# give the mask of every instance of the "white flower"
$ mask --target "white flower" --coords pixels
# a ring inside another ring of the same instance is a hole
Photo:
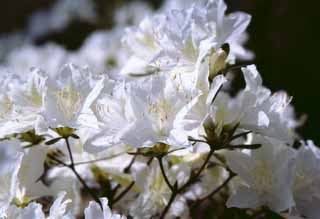
[[[69,58],[68,52],[62,47],[53,43],[49,43],[38,47],[31,44],[27,44],[20,47],[12,51],[8,54],[6,58],[5,63],[8,67],[10,69],[17,74],[22,78],[26,78],[26,73],[34,68],[45,70],[49,75],[54,75],[60,70],[61,66],[67,63]]]
[[[123,42],[133,54],[131,58],[129,59],[127,63],[121,71],[121,74],[129,75],[140,74],[150,74],[159,71],[159,66],[152,64],[153,60],[159,55],[161,49],[156,39],[156,32],[155,28],[158,26],[161,19],[160,17],[151,18],[146,16],[140,23],[138,27],[126,30],[125,37],[123,38]]]
[[[20,153],[16,158],[15,162],[10,166],[7,166],[6,173],[1,173],[0,178],[0,217],[6,216],[5,215],[7,210],[11,202],[15,197],[18,189],[18,172],[20,167],[22,156]]]
[[[209,110],[213,100],[216,95],[218,95],[219,89],[223,84],[227,82],[227,79],[222,75],[216,76],[211,84],[210,91],[206,88],[201,91],[205,90],[205,92],[192,100],[189,104],[185,105],[182,110],[178,114],[174,124],[174,127],[183,132],[189,133],[187,135],[198,139],[202,132],[202,125],[208,115]]]
[[[115,11],[114,19],[117,26],[122,26],[122,27],[134,25],[138,25],[141,20],[143,20],[143,18],[152,14],[152,9],[148,3],[146,2],[141,2],[137,1],[139,2],[131,2],[123,5],[122,7]]]
[[[320,179],[319,175],[320,171],[320,157],[317,156],[317,151],[319,154],[319,149],[311,142],[309,141],[306,146],[304,143],[301,148],[297,151],[295,174],[295,178],[293,186],[293,191],[295,203],[295,207],[300,214],[305,216],[311,219],[315,219],[319,218],[320,210],[318,206],[320,199]]]
[[[21,166],[18,173],[19,185],[22,190],[24,190],[22,195],[28,198],[40,197],[47,194],[47,189],[39,179],[42,175],[45,170],[44,169],[46,156],[48,152],[48,148],[44,145],[38,145],[33,147],[22,150],[24,155],[21,162]]]
[[[45,216],[42,210],[42,206],[40,204],[36,203],[32,202],[34,203],[30,203],[27,207],[23,208],[20,208],[13,205],[11,205],[6,214],[6,215],[2,216],[4,217],[4,219],[27,219],[45,219]]]
[[[119,73],[121,68],[127,63],[128,55],[124,48],[121,45],[121,38],[124,32],[124,29],[116,29],[111,31],[99,31],[95,32],[88,37],[85,41],[81,47],[77,52],[72,54],[70,58],[72,62],[83,65],[87,64],[94,73],[103,74],[107,74],[109,78],[116,79],[122,78]]]
[[[103,79],[94,80],[90,78],[90,73],[87,69],[76,66],[72,64],[68,64],[53,78],[48,78],[47,83],[47,90],[45,94],[42,113],[48,126],[52,127],[65,126],[73,128],[77,128],[78,119],[82,111],[88,109],[93,101],[97,98],[103,87]]]
[[[103,208],[102,210],[98,203],[91,201],[90,202],[88,206],[85,210],[84,212],[85,216],[85,219],[126,219],[126,217],[121,215],[112,213],[111,210],[108,205],[108,200],[105,198],[101,198],[100,200]]]
[[[66,213],[66,207],[70,200],[63,201],[65,194],[65,192],[59,192],[58,196],[52,205],[50,209],[49,216],[45,217],[41,204],[40,204],[33,202],[29,203],[26,207],[22,208],[23,207],[18,207],[14,205],[10,205],[6,212],[1,218],[10,219],[72,219],[76,218],[69,213]]]
[[[7,74],[6,75],[3,71],[0,76],[1,76],[0,81],[0,137],[4,137],[9,134],[13,134],[16,129],[16,126],[11,124],[13,123],[11,122],[14,118],[14,109],[12,100],[8,92],[8,91],[12,85],[13,84],[18,80],[16,76]]]
[[[1,141],[0,142],[0,175],[2,175],[6,174],[11,171],[12,171],[12,166],[15,166],[16,160],[17,160],[18,152],[20,149],[20,142],[17,140],[3,140]]]
[[[66,194],[66,192],[60,192],[57,196],[56,200],[55,200],[50,209],[49,215],[48,219],[70,219],[75,218],[71,216],[70,213],[68,215],[66,212],[67,205],[72,201],[68,199],[68,200],[63,201],[63,200]]]
[[[161,142],[169,145],[181,147],[187,143],[187,136],[182,132],[175,130],[173,126],[176,116],[183,107],[199,94],[198,90],[191,88],[186,88],[180,87],[180,85],[171,80],[171,77],[166,74],[159,75],[155,75],[147,78],[132,85],[129,94],[131,106],[136,119],[134,124],[129,129],[125,130],[122,139],[123,143],[127,144],[134,147],[148,147]]]
[[[88,128],[92,133],[85,145],[86,150],[91,152],[100,151],[107,148],[111,146],[122,145],[122,138],[126,130],[131,127],[136,118],[132,112],[128,89],[126,84],[122,83],[113,84],[113,81],[108,81],[106,87],[110,87],[110,90],[105,90],[93,103],[90,109],[92,113],[90,115],[90,112],[86,113],[82,116],[83,124],[81,128],[87,129]]]
[[[270,90],[262,86],[262,80],[255,66],[252,65],[242,69],[246,83],[245,89],[240,91],[234,98],[224,91],[217,92],[217,90],[226,80],[220,76],[214,79],[210,93],[206,100],[199,98],[198,102],[186,109],[184,115],[181,115],[181,124],[183,124],[182,128],[187,129],[191,127],[194,129],[199,128],[199,124],[210,122],[214,125],[215,133],[219,137],[224,127],[228,126],[233,127],[238,126],[238,128],[255,132],[260,134],[266,136],[281,140],[291,144],[294,138],[294,133],[292,129],[296,126],[291,124],[294,119],[289,117],[286,111],[286,108],[291,100],[284,92],[279,92],[272,95]],[[212,97],[217,95],[212,105],[211,103]],[[206,121],[204,121],[204,116],[206,116]]]
[[[30,129],[40,130],[39,125],[43,119],[40,113],[42,109],[43,105],[43,100],[46,89],[46,78],[43,74],[39,69],[33,69],[29,74],[26,80],[21,80],[17,83],[15,83],[10,87],[9,94],[13,104],[14,114],[14,118],[7,124],[11,124],[13,130],[11,131],[12,133],[16,132],[17,133],[32,130]],[[15,131],[13,127],[15,127]]]
[[[261,143],[262,147],[256,150],[252,150],[249,154],[242,152],[230,152],[226,154],[227,162],[232,171],[239,175],[239,177],[243,180],[245,185],[238,188],[235,194],[231,196],[227,202],[227,207],[250,208],[256,208],[262,206],[267,206],[277,212],[283,211],[288,209],[294,205],[294,202],[291,187],[294,181],[294,162],[294,151],[290,148],[286,146],[275,144],[273,144],[278,142],[272,142],[262,138],[254,140],[254,143]]]
[[[132,216],[136,219],[146,219],[151,218],[158,214],[162,212],[169,200],[171,195],[171,191],[163,177],[162,173],[157,160],[153,160],[150,166],[146,166],[142,171],[138,172],[136,182],[138,186],[142,189],[142,191],[137,198],[130,207],[130,212]],[[176,179],[178,181],[178,185],[184,185],[188,179],[190,174],[190,169],[183,166],[176,165],[170,168],[167,160],[163,159],[164,169],[167,176],[172,186],[174,184]],[[186,200],[181,196],[177,196],[175,200],[170,209],[168,218],[175,218],[172,216],[180,216],[184,214],[188,209],[186,204]]]
[[[67,25],[74,20],[80,20],[84,21],[91,22],[95,21],[96,17],[95,6],[92,1],[86,0],[71,1],[67,0],[57,0],[53,6],[51,10],[40,10],[33,14],[29,21],[28,28],[28,34],[33,38],[41,37],[49,33],[63,30]]]
[[[123,74],[150,74],[162,71],[169,71],[175,66],[186,68],[184,71],[193,72],[196,63],[203,62],[204,54],[210,57],[212,61],[216,59],[216,52],[226,43],[230,44],[231,50],[229,59],[232,63],[236,55],[240,54],[248,57],[241,46],[243,34],[250,21],[250,16],[244,13],[235,13],[225,16],[226,6],[222,0],[215,1],[210,1],[207,6],[195,5],[189,9],[175,10],[168,11],[162,14],[149,18],[145,18],[140,24],[138,28],[133,28],[128,30],[123,42],[132,50],[132,57],[122,71]],[[215,68],[212,65],[211,69]],[[214,63],[209,64],[214,65]]]

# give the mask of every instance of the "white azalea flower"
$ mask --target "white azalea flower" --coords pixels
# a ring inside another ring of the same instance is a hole
[[[124,32],[124,30],[120,28],[110,31],[99,31],[95,32],[88,37],[85,41],[81,47],[77,52],[72,54],[70,58],[73,62],[81,65],[86,64],[92,69],[94,73],[103,74],[107,74],[109,78],[115,79],[119,79],[122,77],[119,73],[121,68],[127,63],[128,55],[124,48],[121,45],[121,38]]]
[[[132,75],[137,74],[150,74],[159,71],[159,66],[151,64],[154,59],[159,55],[161,49],[156,39],[156,32],[155,28],[158,26],[161,19],[160,17],[151,18],[146,16],[140,23],[138,27],[126,30],[125,36],[123,39],[124,45],[128,47],[131,51],[133,55],[132,56],[124,67],[120,72],[125,75],[132,74]]]
[[[133,55],[122,71],[123,74],[150,74],[162,71],[167,71],[176,65],[186,68],[188,72],[193,72],[197,62],[203,62],[203,58],[202,53],[212,57],[214,61],[215,54],[223,44],[227,43],[231,45],[230,62],[233,62],[234,58],[237,54],[244,54],[244,49],[240,46],[242,41],[242,35],[250,21],[250,16],[244,13],[235,13],[225,16],[226,6],[222,0],[209,1],[208,6],[195,5],[189,9],[176,10],[172,10],[151,18],[144,19],[136,29],[129,29],[124,40],[132,51]],[[205,47],[200,45],[205,43]]]
[[[181,109],[200,93],[198,90],[190,88],[182,89],[172,80],[170,76],[161,74],[163,75],[149,77],[135,84],[132,84],[129,95],[131,106],[136,119],[134,124],[129,129],[125,130],[122,139],[123,143],[127,144],[134,147],[148,147],[161,142],[169,145],[181,147],[187,143],[187,137],[185,134],[174,129],[173,125],[177,115]]]
[[[16,166],[15,165],[17,158],[18,151],[20,150],[20,142],[17,140],[3,140],[1,141],[0,142],[0,175],[2,175],[6,174],[11,171],[12,171],[12,166]]]
[[[6,216],[6,212],[11,202],[16,196],[16,195],[18,188],[18,172],[20,167],[22,156],[20,153],[16,158],[15,162],[10,166],[5,167],[7,168],[6,173],[1,173],[0,180],[0,217]]]
[[[285,93],[279,92],[272,95],[270,90],[262,86],[262,80],[254,65],[252,65],[242,69],[246,83],[245,89],[239,92],[235,98],[231,97],[228,93],[221,91],[217,94],[217,89],[227,81],[222,77],[218,77],[213,81],[212,88],[205,102],[204,99],[200,99],[185,110],[184,115],[180,115],[181,124],[183,129],[199,129],[199,124],[203,124],[209,122],[213,124],[215,129],[215,134],[219,136],[225,126],[235,127],[237,124],[239,129],[249,130],[260,134],[266,136],[285,141],[290,144],[293,142],[294,136],[292,121],[294,120],[293,118],[289,119],[286,109],[289,103],[290,99]],[[211,106],[211,101],[216,93],[217,96]],[[204,133],[195,133],[201,136]]]
[[[17,128],[15,124],[16,123],[12,124],[12,119],[13,121],[15,117],[14,114],[14,105],[12,100],[8,92],[10,88],[18,79],[15,75],[11,75],[7,73],[2,72],[0,76],[0,128],[0,137],[2,138],[9,134],[11,134],[15,132]]]
[[[41,129],[39,125],[43,119],[40,113],[42,109],[43,105],[43,99],[46,89],[46,78],[43,74],[39,69],[33,69],[29,74],[25,81],[20,80],[19,83],[16,83],[10,88],[9,93],[10,97],[12,100],[14,111],[14,119],[11,120],[9,124],[17,130],[10,131],[13,133],[17,133],[27,131],[34,129],[37,131]]]
[[[99,94],[103,87],[103,79],[94,80],[90,80],[90,72],[86,69],[71,64],[66,66],[53,78],[48,78],[47,83],[47,91],[44,98],[44,106],[42,112],[48,126],[52,127],[65,126],[76,128],[77,126],[79,116],[84,110],[89,108],[91,104]]]
[[[208,114],[210,110],[210,106],[215,96],[218,95],[219,89],[223,84],[227,82],[227,79],[222,75],[216,76],[211,84],[210,89],[205,88],[205,92],[192,100],[189,104],[185,105],[182,110],[178,113],[177,118],[174,125],[177,129],[182,131],[188,133],[188,136],[191,136],[197,139],[199,138],[199,135],[202,131],[202,125]]]
[[[22,208],[14,205],[9,206],[8,210],[7,211],[3,216],[3,218],[8,219],[72,219],[76,218],[69,213],[66,213],[66,207],[70,200],[63,201],[65,194],[65,192],[60,192],[57,197],[57,198],[52,205],[50,209],[49,216],[45,217],[41,204],[40,204],[33,202],[29,203],[26,207]]]
[[[320,213],[318,206],[320,199],[320,179],[319,175],[320,171],[320,159],[315,152],[319,152],[320,151],[312,142],[308,142],[307,146],[303,144],[301,148],[297,151],[295,174],[295,178],[293,186],[293,192],[296,205],[295,206],[299,213],[311,219],[317,219]]]
[[[67,192],[60,192],[57,196],[56,200],[55,200],[50,209],[49,216],[47,219],[73,219],[74,217],[67,213],[66,212],[67,205],[72,201],[70,200],[64,200],[66,193]]]
[[[96,18],[95,6],[92,1],[86,0],[80,0],[76,2],[75,1],[61,0],[57,0],[51,9],[47,10],[39,10],[33,14],[29,21],[28,28],[28,34],[33,38],[41,37],[49,33],[63,30],[70,23],[74,20],[80,20],[90,22],[94,22]]]
[[[103,208],[102,210],[98,203],[91,201],[88,206],[85,210],[84,212],[85,216],[85,219],[126,219],[126,217],[118,214],[112,213],[111,210],[108,205],[108,200],[105,198],[101,198],[100,200]]]
[[[28,219],[45,219],[45,216],[42,210],[42,206],[40,204],[36,203],[32,202],[34,203],[30,203],[27,207],[23,208],[20,208],[13,205],[11,205],[6,214],[6,215],[3,216],[4,219]]]
[[[26,72],[34,68],[45,70],[49,75],[54,75],[60,70],[61,66],[67,63],[69,59],[68,56],[68,52],[62,47],[58,45],[53,43],[49,43],[42,46],[36,46],[29,44],[27,44],[10,52],[6,58],[5,65],[14,72],[23,78],[27,77],[26,76]]]
[[[230,152],[226,154],[227,162],[232,171],[239,175],[240,178],[244,181],[245,185],[238,188],[235,194],[230,197],[227,203],[227,207],[249,208],[253,209],[262,206],[267,206],[277,212],[283,211],[291,208],[294,204],[293,196],[291,188],[294,182],[294,153],[293,149],[283,145],[279,145],[265,139],[259,138],[254,141],[254,143],[261,143],[262,147],[256,150],[252,150],[249,154],[242,152]]]
[[[111,84],[105,87],[113,87],[108,91],[103,92],[97,100],[93,102],[91,108],[92,114],[86,113],[82,118],[86,120],[83,123],[82,128],[89,127],[92,134],[89,138],[85,145],[86,149],[92,152],[105,149],[111,146],[122,145],[122,138],[126,130],[131,127],[132,124],[136,119],[132,111],[129,96],[127,85],[123,83],[119,83],[115,85],[112,85],[112,80],[107,82]]]
[[[167,204],[169,200],[171,195],[171,191],[165,181],[163,177],[157,160],[153,160],[151,164],[138,173],[136,181],[137,185],[143,190],[136,200],[135,199],[130,207],[130,212],[132,216],[137,219],[144,219],[151,218],[161,213]],[[178,185],[184,185],[188,179],[190,172],[190,170],[180,166],[176,166],[171,168],[168,165],[167,160],[163,160],[165,172],[172,186],[175,182],[175,179],[178,180]],[[182,196],[178,196],[172,205],[170,210],[168,214],[168,218],[173,218],[176,216],[183,215],[187,211],[186,200]]]
[[[139,2],[130,2],[126,4],[125,3],[122,7],[115,11],[114,19],[117,26],[125,27],[127,26],[138,25],[143,18],[152,14],[152,9],[150,5],[146,2],[141,2],[137,1]]]

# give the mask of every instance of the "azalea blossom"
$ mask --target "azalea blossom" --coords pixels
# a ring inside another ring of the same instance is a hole
[[[98,218],[105,219],[126,219],[126,217],[121,215],[112,213],[110,208],[108,206],[108,200],[105,198],[101,198],[102,208],[104,209],[101,209],[99,205],[95,202],[90,202],[88,206],[85,210],[85,219],[94,219]]]
[[[46,85],[47,87],[47,91],[44,97],[44,105],[41,113],[45,119],[48,126],[53,127],[65,126],[70,127],[77,127],[77,120],[82,111],[90,107],[90,105],[99,94],[103,87],[103,79],[90,79],[90,72],[86,69],[71,64],[65,66],[57,75],[52,78],[48,78]]]
[[[153,9],[146,3],[136,2],[120,6],[113,16],[114,26],[105,30],[95,4],[88,0],[71,1],[59,0],[49,9],[33,13],[28,28],[1,38],[0,65],[0,219],[145,219],[153,218],[166,219],[201,217],[212,208],[213,217],[218,218],[229,216],[249,218],[253,217],[266,218],[272,213],[286,218],[319,218],[320,186],[320,149],[310,140],[305,141],[295,129],[303,124],[303,119],[296,119],[291,97],[284,91],[273,92],[263,84],[262,76],[255,65],[240,66],[245,85],[233,93],[233,80],[243,80],[232,76],[233,71],[238,68],[238,60],[252,59],[254,55],[243,46],[248,37],[246,30],[252,17],[244,12],[226,13],[227,7],[223,0],[196,1],[168,0],[157,9]],[[62,33],[75,18],[91,23],[100,30],[91,33],[78,48],[71,51],[61,45],[48,41],[36,46],[32,41],[56,31]]]
[[[234,171],[243,180],[244,184],[238,188],[235,194],[230,197],[227,203],[227,207],[250,208],[256,208],[262,206],[267,206],[277,212],[286,210],[294,206],[293,194],[290,187],[294,184],[294,158],[295,154],[292,149],[284,145],[277,145],[276,142],[269,141],[265,139],[258,138],[253,141],[262,144],[262,148],[250,152],[249,154],[242,152],[230,152],[226,154],[227,162],[233,172]]]

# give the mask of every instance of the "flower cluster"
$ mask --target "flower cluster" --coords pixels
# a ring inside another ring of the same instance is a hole
[[[236,64],[236,59],[249,60],[254,55],[242,46],[247,37],[246,29],[250,22],[250,15],[240,12],[226,14],[226,6],[223,0],[200,1],[194,4],[190,1],[169,1],[156,12],[142,3],[128,5],[115,14],[116,26],[111,30],[92,33],[78,51],[71,52],[58,45],[52,43],[39,47],[20,41],[21,47],[8,49],[5,54],[1,54],[3,61],[0,67],[0,219],[111,219],[190,218],[191,212],[207,203],[213,202],[217,218],[222,218],[224,209],[236,208],[249,218],[267,218],[271,213],[283,218],[320,218],[320,150],[311,140],[303,141],[295,130],[301,123],[295,116],[290,97],[284,92],[273,92],[263,86],[262,79],[255,65],[241,66]],[[57,7],[42,19],[43,13],[32,16],[32,22],[51,22],[53,26],[64,26],[70,20],[65,12],[75,11],[74,6],[70,1],[60,1]],[[76,10],[78,17],[95,17],[92,7],[86,7],[89,1],[80,1],[81,10]],[[245,85],[234,94],[233,88],[233,76],[237,71],[240,75],[237,80],[243,79]],[[32,25],[31,35],[50,31],[51,25]],[[67,17],[55,16],[61,13]]]

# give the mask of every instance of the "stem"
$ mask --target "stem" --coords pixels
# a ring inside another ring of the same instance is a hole
[[[114,196],[121,187],[121,185],[119,184],[116,186],[112,192],[112,198],[109,203],[110,207],[117,202],[125,195],[130,191],[133,186],[134,186],[135,182],[134,181],[130,183],[128,187],[123,190],[118,196],[114,198]],[[135,155],[130,162],[128,166],[124,169],[124,173],[129,173],[131,168],[135,161],[137,156]]]
[[[92,197],[99,205],[101,208],[102,210],[103,208],[101,201],[100,201],[98,196],[92,191],[86,183],[84,179],[80,176],[80,174],[76,171],[73,157],[70,144],[69,141],[69,140],[66,136],[65,140],[71,163],[70,165],[65,165],[70,168],[80,182],[87,191]]]
[[[165,217],[165,216],[170,209],[171,206],[178,193],[178,191],[174,191],[176,190],[172,191],[172,193],[168,203],[165,208],[161,214],[162,215],[158,218],[160,219],[164,219]]]
[[[179,189],[179,192],[181,192],[191,185],[201,174],[210,160],[210,159],[214,152],[214,150],[210,150],[210,151],[206,158],[204,162],[196,174],[188,180],[188,182]]]
[[[117,197],[115,197],[112,203],[112,205],[119,201],[120,200],[130,191],[133,186],[134,186],[135,182],[134,181],[130,183]]]
[[[69,157],[71,162],[71,166],[74,167],[74,162],[72,153],[69,141],[70,140],[66,137],[65,139],[64,137],[67,146],[68,154],[69,152]]]
[[[174,191],[174,188],[171,184],[165,172],[163,164],[162,157],[158,157],[158,159],[162,175],[166,183],[172,192]]]
[[[228,178],[219,186],[209,194],[206,196],[198,200],[197,203],[198,204],[211,197],[215,195],[222,189],[226,186],[235,175],[234,173],[230,172]]]
[[[172,186],[169,181],[165,173],[162,160],[162,157],[158,157],[159,162],[161,171],[164,178],[167,184],[171,190],[172,191],[170,199],[168,203],[162,213],[159,219],[164,219],[172,204],[178,194],[182,192],[196,180],[201,174],[205,168],[209,161],[211,157],[214,152],[214,150],[210,150],[210,151],[204,162],[196,174],[188,180],[188,182],[179,189],[178,186],[177,182]]]
[[[103,161],[114,158],[123,154],[125,153],[118,153],[120,154],[116,154],[112,156],[108,156],[92,160],[79,162],[75,163],[74,162],[74,166],[89,164],[101,161]]]
[[[238,138],[246,136],[251,133],[253,132],[251,131],[245,131],[247,132],[243,132],[235,135],[231,138],[229,142],[230,142]]]
[[[130,170],[135,161],[137,156],[135,154],[128,166],[124,169],[124,173],[129,173]]]
[[[88,192],[96,202],[100,205],[101,209],[103,209],[102,204],[100,201],[98,196],[92,191],[90,187],[88,187],[88,186],[84,180],[75,169],[76,168],[71,168],[71,169],[76,176],[77,178],[83,186]]]

